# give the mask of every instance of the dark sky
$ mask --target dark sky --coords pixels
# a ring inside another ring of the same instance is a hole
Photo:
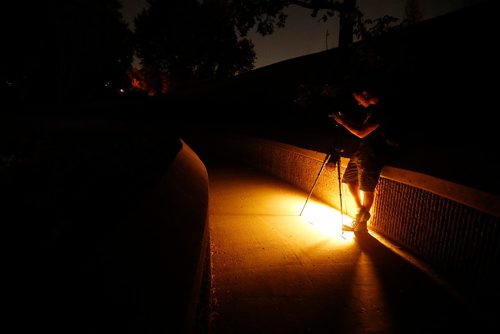
[[[275,30],[274,34],[263,37],[252,32],[249,36],[254,43],[257,57],[255,64],[255,68],[261,67],[292,58],[323,51],[327,48],[337,47],[338,41],[338,19],[334,18],[325,23],[319,22],[316,18],[312,18],[309,11],[299,7],[290,7],[288,12],[289,16],[285,28]],[[401,19],[404,15],[404,8],[407,0],[357,0],[357,4],[367,18],[376,18],[386,15],[390,15]],[[438,16],[485,0],[418,0],[423,18],[426,19]],[[133,17],[147,5],[146,0],[122,0],[124,19],[133,27]]]

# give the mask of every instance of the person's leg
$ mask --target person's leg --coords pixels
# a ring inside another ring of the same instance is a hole
[[[350,225],[344,224],[343,229],[347,231],[353,231],[357,232],[366,231],[366,222],[369,218],[369,214],[366,210],[364,206],[364,202],[369,201],[373,202],[373,196],[368,195],[368,197],[365,197],[366,193],[361,191],[358,185],[353,183],[348,183],[347,186],[357,208],[357,212],[353,220]]]
[[[363,204],[363,200],[361,196],[361,193],[359,189],[358,178],[358,168],[356,164],[356,160],[351,158],[344,172],[344,176],[342,178],[342,183],[346,184],[349,191],[359,212]],[[351,225],[344,224],[343,229],[347,231],[354,231],[354,227],[356,220],[355,218]]]
[[[342,179],[342,183],[346,184],[350,194],[351,194],[358,209],[362,207],[362,200],[359,186],[358,182],[359,176],[358,177],[359,171],[356,163],[356,159],[351,158],[348,163],[343,175]]]
[[[363,173],[361,178],[360,193],[361,193],[362,205],[356,217],[354,231],[367,231],[367,223],[371,216],[370,211],[372,206],[374,202],[375,194],[374,190],[378,182],[379,177],[380,173],[376,172],[374,173]]]
[[[357,166],[358,160],[352,157],[347,166],[343,177],[342,182],[346,184],[351,195],[357,208],[357,213],[354,219],[351,224],[352,225],[344,224],[343,229],[349,231],[358,231],[359,227],[359,222],[363,220],[366,216],[365,212],[363,209],[363,204],[364,200],[360,188],[358,181],[359,181],[359,175],[360,171]],[[366,226],[366,223],[363,225]]]
[[[374,192],[362,191],[361,190],[362,196],[362,206],[361,204],[360,208],[362,207],[366,212],[370,212],[370,210],[373,204],[374,200]]]
[[[355,184],[347,183],[348,189],[353,198],[358,211],[363,207],[363,199],[362,199],[359,187],[357,184]]]
[[[362,206],[360,207],[354,223],[353,225],[354,231],[367,231],[367,223],[371,216],[370,210],[374,201],[374,191],[360,191],[362,200]]]

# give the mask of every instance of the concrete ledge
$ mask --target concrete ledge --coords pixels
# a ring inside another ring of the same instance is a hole
[[[431,176],[411,171],[399,169],[394,167],[386,166],[383,171],[382,176],[388,179],[421,189],[451,200],[494,216],[500,219],[500,196],[493,194],[489,194],[469,187],[454,183]]]
[[[266,139],[236,135],[222,138],[211,137],[211,141],[216,141],[217,153],[235,158],[287,181],[308,192],[310,191],[325,159],[327,154]],[[381,175],[384,178],[426,191],[470,207],[500,219],[500,195],[490,194],[465,186],[420,173],[389,166],[386,166]],[[336,198],[339,194],[334,190],[338,187],[336,171],[326,167],[322,172],[314,191],[313,196],[339,208]],[[342,173],[347,165],[348,158],[341,158]],[[348,202],[347,207],[348,214],[352,214],[351,206]]]

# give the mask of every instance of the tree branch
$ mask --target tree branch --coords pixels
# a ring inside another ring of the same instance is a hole
[[[343,5],[344,4],[339,1],[325,0],[309,0],[311,1],[303,0],[290,0],[290,4],[296,5],[301,7],[311,9],[316,11],[322,9],[330,10],[340,12],[343,10]]]

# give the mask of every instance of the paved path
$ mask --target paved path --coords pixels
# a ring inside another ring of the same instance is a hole
[[[453,333],[459,330],[472,329],[475,324],[466,308],[441,285],[388,247],[373,235],[355,236],[350,232],[340,233],[340,214],[311,199],[301,216],[307,194],[277,179],[248,168],[232,164],[206,163],[210,182],[210,221],[212,264],[212,306],[210,330],[211,334],[234,333],[288,333]],[[326,219],[330,230],[323,230],[312,213],[321,209],[320,218]]]

